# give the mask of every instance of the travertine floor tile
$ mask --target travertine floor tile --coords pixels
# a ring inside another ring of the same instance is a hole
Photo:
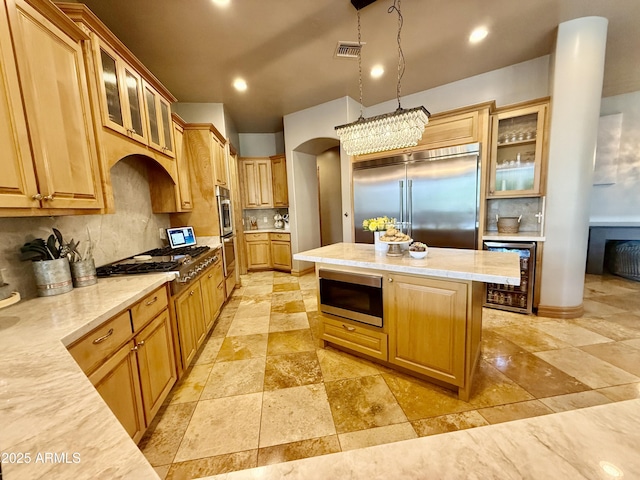
[[[570,322],[595,332],[601,335],[617,341],[640,338],[640,327],[637,327],[640,321],[640,317],[629,314],[621,315],[606,316],[602,318],[590,317],[584,317],[568,320]]]
[[[262,391],[265,372],[265,357],[223,362],[217,362],[212,368],[207,382],[202,393],[201,400],[253,393]]]
[[[251,450],[238,452],[177,463],[172,465],[166,480],[187,480],[252,468],[257,466],[257,450]]]
[[[159,413],[154,420],[148,431],[139,443],[139,447],[151,465],[158,466],[167,465],[172,463],[197,403],[191,402],[165,406]]]
[[[194,365],[211,364],[215,361],[223,342],[224,337],[216,337],[210,336],[205,342],[194,361]]]
[[[637,349],[640,349],[640,339],[630,339],[632,340],[627,340],[620,342],[623,343]]]
[[[259,303],[250,303],[244,304],[239,306],[234,318],[234,320],[240,318],[246,318],[261,317],[270,315],[271,311],[271,301],[263,301]]]
[[[268,344],[267,355],[275,355],[307,351],[314,351],[316,348],[312,338],[311,333],[307,328],[303,330],[295,330],[279,332],[272,332],[268,334]]]
[[[226,337],[218,354],[217,361],[230,361],[261,357],[266,354],[268,334],[258,334],[254,335],[238,336],[230,337]]]
[[[503,357],[497,357],[487,361],[492,365],[537,398],[573,393],[589,390],[589,387],[570,375],[532,354],[528,353]]]
[[[270,315],[262,315],[264,316],[248,317],[235,317],[227,333],[227,336],[235,336],[268,333],[269,329]]]
[[[202,365],[193,365],[189,371],[185,375],[174,387],[168,399],[171,404],[193,402],[198,401],[208,377],[213,364],[204,364]]]
[[[596,344],[610,342],[613,340],[603,336],[584,328],[568,322],[560,321],[537,323],[533,327],[545,333],[553,336],[572,346],[578,346]]]
[[[555,412],[559,412],[571,410],[609,403],[612,401],[603,394],[596,391],[587,391],[583,392],[570,394],[539,399],[541,402]]]
[[[412,425],[414,429],[419,436],[426,436],[466,429],[487,425],[489,423],[476,411],[468,411],[466,412],[456,413],[413,421]]]
[[[242,297],[246,297],[248,298],[260,295],[265,295],[273,293],[273,284],[265,284],[263,285],[254,285],[243,287],[243,292]]]
[[[640,383],[634,383],[630,384],[602,388],[597,390],[597,391],[614,401],[620,401],[629,400],[633,399],[640,398]]]
[[[298,285],[298,277],[293,276],[289,274],[281,272],[276,272],[273,279],[274,286],[276,285],[289,284],[293,284]]]
[[[490,308],[485,307],[483,310],[483,328],[496,328],[513,325],[526,325],[539,322],[543,320],[535,315],[527,315]]]
[[[165,480],[170,469],[171,465],[165,465],[161,466],[155,466],[153,467],[160,479],[161,480]]]
[[[429,383],[418,380],[411,377],[393,373],[384,373],[382,376],[406,415],[410,421],[452,413],[475,409],[472,405],[457,398],[457,394],[453,392]]]
[[[325,383],[336,428],[337,433],[343,433],[400,423],[407,422],[407,418],[395,399],[381,375],[370,376],[339,380]]]
[[[264,379],[264,390],[266,391],[292,387],[322,382],[323,378],[315,351],[303,352],[268,356],[266,360],[266,367]]]
[[[278,313],[290,313],[305,312],[305,308],[302,295],[299,289],[295,291],[281,292],[272,294],[271,307],[271,312]]]
[[[346,451],[405,440],[417,438],[417,434],[409,422],[396,424],[366,429],[347,433],[338,434],[342,451]]]
[[[622,342],[583,346],[580,349],[602,360],[618,367],[636,376],[640,377],[640,350]]]
[[[326,382],[348,378],[353,378],[365,376],[376,375],[380,373],[374,364],[349,354],[332,349],[317,349],[317,354],[322,371],[324,380]]]
[[[477,410],[490,424],[494,424],[506,422],[554,413],[554,412],[538,400],[533,400],[524,402],[493,407]]]
[[[243,295],[238,305],[238,308],[248,306],[259,306],[263,304],[271,302],[272,297],[272,293],[266,293],[262,294]],[[246,287],[249,288],[256,288],[254,287]]]
[[[526,350],[520,346],[519,346],[497,333],[492,329],[483,329],[482,335],[481,354],[483,359],[487,359],[494,358],[498,356],[513,355],[527,352]]]
[[[270,320],[269,331],[272,332],[307,329],[310,328],[306,313],[302,312],[296,313],[272,313]]]
[[[599,317],[609,315],[613,315],[626,312],[624,309],[609,305],[600,301],[601,297],[597,297],[598,300],[592,299],[583,299],[584,315],[587,316],[592,316]]]
[[[258,454],[258,466],[268,465],[328,454],[335,453],[340,451],[340,444],[336,435],[315,438],[268,447],[260,448]]]
[[[640,378],[625,371],[607,362],[601,360],[577,348],[570,348],[568,349],[556,350],[536,353],[537,356],[550,364],[572,376],[592,388],[599,388],[635,382],[640,381]]]
[[[180,462],[247,450],[257,449],[260,430],[260,412],[263,393],[254,393],[245,395],[200,401],[195,410],[176,456],[175,462]]]
[[[569,347],[570,345],[553,336],[547,334],[537,329],[532,325],[511,325],[513,326],[502,327],[494,329],[494,332],[506,338],[512,342],[530,352],[543,351]]]
[[[294,282],[280,283],[276,283],[278,282],[274,281],[278,279],[274,279],[273,292],[282,292],[295,291],[300,290],[300,288],[298,284]]]
[[[322,437],[336,434],[325,387],[322,383],[264,392],[260,430],[260,448],[281,444],[290,443],[317,437]]]
[[[593,299],[594,301],[629,312],[636,312],[640,311],[640,294],[640,288],[634,294],[622,295],[605,295],[599,296]]]
[[[469,402],[477,408],[517,402],[534,399],[533,396],[512,380],[484,361],[480,361],[477,367],[473,382],[471,394]]]

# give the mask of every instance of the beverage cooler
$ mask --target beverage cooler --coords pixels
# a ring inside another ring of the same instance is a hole
[[[535,272],[535,254],[536,244],[533,242],[504,242],[484,241],[484,250],[503,252],[511,252],[518,253],[520,260],[521,277],[519,286],[490,283],[486,283],[485,307],[500,309],[528,314],[532,313]]]

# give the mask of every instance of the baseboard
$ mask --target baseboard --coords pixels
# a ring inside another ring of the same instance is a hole
[[[563,307],[551,306],[539,305],[537,309],[537,316],[564,319],[576,318],[581,317],[584,313],[584,309],[583,304],[579,304],[581,305],[570,307]]]
[[[315,266],[313,266],[311,267],[301,271],[293,270],[291,271],[291,275],[297,277],[302,276],[315,271]]]

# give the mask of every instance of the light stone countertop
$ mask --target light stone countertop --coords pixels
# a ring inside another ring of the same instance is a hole
[[[244,234],[259,233],[289,233],[290,235],[290,230],[271,228],[260,228],[258,229],[248,230],[244,230]]]
[[[632,400],[437,435],[261,467],[209,477],[208,480],[278,480],[284,478],[291,480],[358,479],[374,480],[403,479],[530,479],[537,480],[560,479],[640,479],[640,399]]]
[[[96,285],[75,289],[63,295],[37,298],[0,310],[0,445],[0,453],[12,452],[31,456],[30,464],[2,463],[3,478],[7,480],[44,478],[51,479],[157,479],[158,476],[65,348],[69,344],[173,278],[173,274],[159,273],[99,279]],[[36,463],[38,453],[66,454],[69,463]],[[73,463],[73,453],[79,454],[79,463]]]
[[[294,254],[294,260],[298,260],[335,265],[358,267],[400,273],[439,277],[453,279],[497,283],[512,285],[520,285],[520,264],[518,255],[514,253],[493,252],[480,250],[429,248],[425,259],[414,259],[407,253],[401,257],[388,257],[384,252],[376,252],[373,245],[367,244],[345,243],[339,243]]]
[[[500,233],[496,231],[485,231],[482,235],[482,239],[485,241],[506,241],[529,242],[535,241],[536,242],[544,242],[547,238],[538,232],[519,232],[514,234],[508,233]]]

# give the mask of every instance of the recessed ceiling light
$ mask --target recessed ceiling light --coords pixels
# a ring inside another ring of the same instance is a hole
[[[384,69],[381,65],[377,65],[372,68],[370,73],[372,78],[377,78],[381,77],[384,73]]]
[[[475,29],[474,29],[470,35],[469,38],[469,42],[472,43],[477,43],[481,41],[486,38],[489,32],[488,31],[485,27],[479,27]]]
[[[230,4],[230,0],[212,0],[214,4],[215,4],[220,7],[226,7]]]
[[[238,78],[234,81],[233,85],[235,89],[242,92],[247,90],[247,84],[245,80],[241,78]]]

